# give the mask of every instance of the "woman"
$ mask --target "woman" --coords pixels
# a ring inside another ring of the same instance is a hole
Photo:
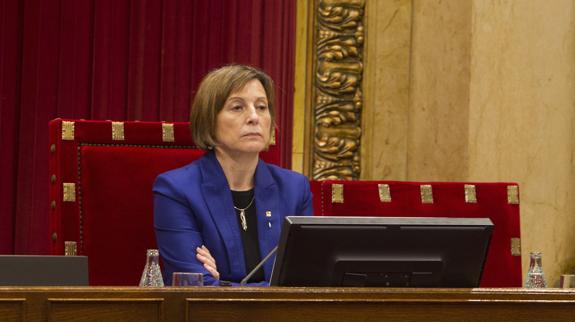
[[[248,66],[232,65],[212,71],[202,80],[192,105],[190,120],[195,144],[208,151],[203,157],[184,167],[161,174],[154,183],[154,223],[157,241],[164,264],[164,279],[167,285],[171,282],[172,273],[178,271],[203,272],[205,285],[220,285],[222,280],[237,285],[277,244],[284,217],[288,215],[312,215],[312,198],[307,178],[300,174],[265,163],[259,159],[259,153],[268,147],[275,121],[273,82],[264,72]],[[268,260],[247,285],[268,285],[274,260]]]

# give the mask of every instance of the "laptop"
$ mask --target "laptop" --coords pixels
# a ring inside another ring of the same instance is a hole
[[[88,260],[87,256],[61,256],[39,255],[0,255],[0,286],[88,286]]]

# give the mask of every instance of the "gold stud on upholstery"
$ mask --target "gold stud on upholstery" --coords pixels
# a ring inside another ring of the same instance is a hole
[[[75,202],[76,200],[76,196],[75,183],[63,183],[63,201],[66,202]]]
[[[424,184],[420,186],[420,188],[421,202],[424,204],[433,204],[434,201],[433,198],[432,186],[429,184]]]
[[[512,256],[521,256],[521,243],[520,238],[511,238],[511,252]]]
[[[389,184],[378,184],[378,186],[379,198],[382,203],[388,203],[392,201],[391,197]]]
[[[124,122],[112,122],[112,139],[116,141],[120,141],[124,140]]]
[[[168,123],[163,123],[162,126],[162,141],[165,142],[174,142],[175,140],[174,128],[174,124]]]
[[[465,202],[468,203],[477,203],[476,190],[476,189],[475,185],[467,184],[464,185],[465,197]]]
[[[332,184],[331,188],[332,190],[332,203],[344,203],[344,199],[343,190],[344,189],[343,184]]]
[[[507,186],[507,194],[508,204],[519,204],[519,193],[518,186],[516,185],[509,185],[511,186]]]

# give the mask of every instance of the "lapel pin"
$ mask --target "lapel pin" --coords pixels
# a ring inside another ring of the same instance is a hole
[[[272,216],[272,215],[271,211],[267,210],[269,211],[266,211],[266,217],[268,217],[268,218]]]
[[[268,226],[270,230],[271,228],[271,222],[268,222]]]

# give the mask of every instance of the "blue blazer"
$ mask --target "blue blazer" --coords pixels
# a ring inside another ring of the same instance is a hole
[[[166,285],[170,285],[172,272],[180,271],[203,272],[205,285],[218,285],[218,283],[196,258],[196,247],[205,245],[215,259],[221,280],[237,283],[247,275],[240,229],[233,206],[231,191],[223,171],[213,152],[208,152],[201,158],[181,168],[169,171],[158,176],[153,187],[154,197],[154,225],[158,247],[163,261],[163,274]],[[262,259],[278,244],[281,228],[285,217],[289,215],[312,215],[312,197],[308,180],[305,176],[264,162],[260,160],[256,168],[254,193],[255,197],[259,246]],[[266,282],[258,285],[268,285],[274,261],[272,257],[263,266]],[[267,216],[268,211],[272,216]]]

